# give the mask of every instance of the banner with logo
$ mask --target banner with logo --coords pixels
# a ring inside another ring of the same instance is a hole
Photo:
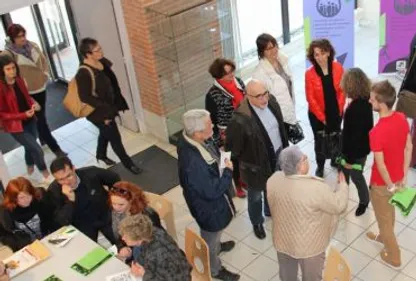
[[[346,68],[353,67],[354,63],[354,6],[355,4],[353,0],[304,0],[304,29],[305,45],[307,49],[312,40],[324,38],[330,40],[336,52],[336,59]],[[307,61],[307,66],[310,65]]]
[[[379,47],[379,73],[386,73],[400,71],[406,67],[406,61],[410,51],[410,44],[416,33],[416,0],[380,0],[380,18],[379,22],[380,26]]]

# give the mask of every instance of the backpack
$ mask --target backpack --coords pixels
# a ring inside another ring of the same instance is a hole
[[[78,86],[75,77],[70,80],[68,84],[68,90],[63,100],[63,104],[66,109],[75,117],[79,118],[86,117],[92,113],[96,109],[90,105],[82,102],[79,96]],[[96,97],[95,88],[95,79],[93,71],[89,66],[81,65],[78,70],[78,72],[81,68],[87,69],[91,76],[92,82],[92,95]]]

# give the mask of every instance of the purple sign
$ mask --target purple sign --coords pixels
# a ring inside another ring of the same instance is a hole
[[[304,23],[305,45],[307,48],[312,40],[323,38],[330,40],[336,51],[336,59],[346,68],[353,67],[354,61],[354,1],[350,0],[304,0]],[[309,64],[307,61],[307,67]]]
[[[379,73],[395,72],[399,70],[398,67],[402,61],[406,61],[408,55],[410,50],[410,43],[416,32],[415,26],[416,24],[416,0],[381,0],[380,19],[379,61]]]

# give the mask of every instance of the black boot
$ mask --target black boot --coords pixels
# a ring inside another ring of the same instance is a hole
[[[142,169],[133,164],[133,165],[128,168],[127,169],[132,173],[137,175],[141,173],[142,171]]]
[[[106,156],[98,156],[97,157],[96,156],[97,162],[102,161],[107,165],[110,166],[117,164],[116,163],[115,161],[111,159]]]
[[[266,236],[266,234],[264,228],[262,224],[258,224],[260,225],[253,225],[253,228],[255,236],[260,239],[264,239]]]
[[[237,281],[240,279],[240,275],[235,273],[233,273],[229,271],[224,267],[222,267],[217,275],[211,277],[213,277],[220,280],[227,281]]]
[[[221,242],[220,245],[220,252],[228,252],[232,250],[235,246],[235,242],[233,241],[227,241],[225,242]]]
[[[324,176],[324,168],[322,167],[318,167],[315,172],[315,176],[318,177],[323,178]]]
[[[368,206],[368,204],[361,204],[361,202],[356,210],[355,214],[357,217],[363,215],[365,212]]]

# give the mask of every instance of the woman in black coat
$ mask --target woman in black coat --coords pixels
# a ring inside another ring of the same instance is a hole
[[[59,228],[54,222],[52,215],[52,206],[48,203],[47,194],[43,188],[34,188],[30,182],[25,178],[19,177],[10,181],[7,186],[4,196],[4,201],[0,208],[0,242],[9,247],[14,251],[18,250],[29,244],[35,240],[40,239]]]
[[[344,115],[344,125],[342,133],[342,153],[346,163],[343,168],[348,185],[350,177],[356,186],[360,200],[358,208],[356,210],[356,217],[364,214],[369,203],[369,193],[368,188],[363,172],[367,156],[370,152],[369,137],[369,133],[373,126],[373,113],[371,104],[369,102],[371,87],[371,82],[363,71],[358,68],[351,68],[344,73],[341,83],[342,91],[352,100],[349,104]],[[361,165],[362,170],[354,169],[353,164]]]

